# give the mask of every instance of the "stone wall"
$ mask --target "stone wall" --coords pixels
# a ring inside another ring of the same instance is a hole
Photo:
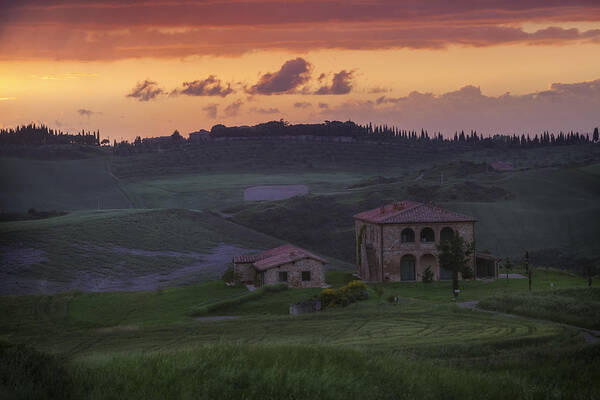
[[[288,287],[299,288],[308,288],[321,287],[325,285],[324,266],[322,262],[308,258],[291,263],[284,264],[278,267],[269,269],[263,272],[264,280],[264,285],[273,284],[287,283]],[[302,281],[302,271],[311,271],[311,281]],[[279,282],[279,273],[284,271],[288,273],[287,282]]]
[[[234,263],[234,273],[236,278],[241,282],[246,283],[246,282],[251,283],[255,282],[256,272],[252,264],[253,263]]]
[[[360,262],[357,261],[357,269],[359,275],[363,280],[370,281],[379,281],[381,273],[380,261],[381,257],[381,228],[379,225],[367,223],[360,221],[355,221],[355,234],[356,256],[357,260],[359,256],[358,252],[359,234],[362,226],[365,226],[362,243],[361,242]]]

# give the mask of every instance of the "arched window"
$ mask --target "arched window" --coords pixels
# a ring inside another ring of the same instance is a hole
[[[415,268],[416,260],[414,256],[410,255],[404,255],[401,259],[400,265],[401,281],[412,281],[416,280],[415,272]]]
[[[445,227],[441,230],[440,235],[440,241],[444,241],[449,240],[453,237],[454,233],[453,229],[449,227]]]
[[[435,242],[435,234],[432,228],[427,227],[423,229],[422,229],[420,233],[420,239],[422,243],[431,243]]]
[[[401,242],[403,243],[407,243],[414,242],[415,240],[415,235],[414,231],[410,228],[405,228],[401,233]]]

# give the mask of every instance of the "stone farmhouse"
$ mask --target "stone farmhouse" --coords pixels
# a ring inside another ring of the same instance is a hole
[[[313,254],[306,250],[288,244],[256,254],[249,254],[233,257],[233,264],[234,274],[241,283],[253,284],[260,286],[272,284],[285,284],[289,287],[296,288],[316,288],[325,286],[325,268],[326,260]]]
[[[425,269],[429,266],[434,275],[434,280],[445,280],[452,279],[452,273],[439,267],[437,243],[457,233],[470,243],[474,240],[476,218],[443,209],[434,205],[408,201],[402,201],[360,213],[355,215],[356,253],[358,274],[362,280],[378,282],[391,281],[421,281]],[[476,254],[471,258],[471,265],[477,278],[497,278],[498,262],[492,255]]]

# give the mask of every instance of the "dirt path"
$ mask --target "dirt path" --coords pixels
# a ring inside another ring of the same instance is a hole
[[[213,316],[209,317],[198,317],[194,320],[208,322],[215,321],[219,321],[235,319],[239,318],[239,316]]]
[[[305,195],[309,193],[309,189],[307,185],[299,184],[294,185],[272,185],[254,186],[246,188],[243,195],[244,201],[268,201],[281,200],[297,196]]]
[[[470,301],[457,303],[457,306],[466,309],[470,309],[476,311],[499,315],[515,318],[518,318],[536,322],[549,322],[553,323],[572,329],[577,330],[583,333],[583,337],[588,344],[595,343],[600,341],[600,330],[594,330],[558,322],[542,319],[533,318],[524,316],[496,311],[482,309],[476,306],[479,304],[479,300]]]
[[[119,178],[112,173],[111,165],[110,164],[110,160],[106,159],[105,164],[106,170],[108,174],[115,182],[119,191],[120,191],[127,200],[129,204],[129,208],[135,208],[135,205],[133,201],[129,196],[125,190],[121,186]]]

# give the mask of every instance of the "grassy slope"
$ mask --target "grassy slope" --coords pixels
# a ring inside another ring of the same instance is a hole
[[[115,179],[109,175],[105,158],[96,157],[91,158],[72,160],[58,160],[54,161],[10,158],[0,158],[0,188],[0,209],[7,211],[22,212],[32,208],[39,210],[68,210],[125,208],[129,207],[129,201],[119,187]]]
[[[210,257],[213,251],[219,251],[219,245],[237,246],[241,252],[245,249],[264,249],[280,244],[278,240],[259,234],[210,214],[183,210],[137,210],[98,212],[80,212],[44,220],[0,223],[0,240],[12,248],[26,253],[34,249],[42,252],[43,258],[30,265],[16,262],[9,271],[7,266],[0,272],[13,279],[29,280],[41,280],[56,283],[59,289],[77,288],[78,279],[101,281],[105,279],[128,279],[147,274],[166,273],[193,264],[203,257]],[[198,280],[206,278],[198,271]],[[222,262],[229,263],[231,256],[228,258]],[[5,293],[15,293],[5,288]]]
[[[546,292],[520,293],[505,293],[486,298],[480,303],[481,307],[486,309],[560,322],[592,329],[600,329],[600,288],[589,288],[580,290],[571,289]]]
[[[448,203],[449,207],[478,217],[477,232],[478,244],[480,248],[489,250],[503,256],[522,256],[526,250],[555,248],[566,249],[580,255],[589,255],[600,256],[600,247],[596,239],[600,233],[600,225],[596,223],[600,216],[600,176],[588,173],[586,169],[576,168],[562,169],[551,168],[509,174],[495,183],[515,194],[516,198],[512,200],[489,203]]]
[[[528,250],[558,249],[579,256],[600,257],[600,248],[596,239],[600,234],[600,225],[596,223],[600,215],[600,176],[589,173],[585,168],[547,168],[508,173],[487,173],[456,175],[446,174],[445,185],[451,188],[477,181],[481,192],[496,186],[513,195],[511,200],[477,201],[471,195],[455,200],[449,200],[444,190],[432,185],[439,184],[439,176],[426,176],[419,181],[406,177],[400,178],[398,182],[375,185],[339,192],[332,196],[308,196],[269,203],[250,205],[236,209],[233,220],[247,226],[350,262],[354,259],[354,231],[352,215],[384,203],[406,198],[421,201],[436,200],[436,196],[443,196],[437,203],[450,209],[475,216],[479,221],[476,226],[477,245],[479,249],[487,249],[502,257],[520,257]],[[433,193],[433,197],[428,197],[425,193]]]
[[[346,399],[350,398],[373,399],[389,398],[400,399],[480,399],[484,393],[487,399],[521,398],[526,399],[569,398],[592,399],[598,395],[599,367],[598,358],[600,347],[582,348],[567,347],[553,353],[519,349],[508,358],[497,358],[492,362],[481,363],[474,360],[459,363],[419,360],[396,353],[368,353],[346,349],[284,345],[270,346],[219,344],[172,352],[95,355],[82,360],[65,363],[58,357],[48,356],[23,347],[0,348],[0,376],[6,377],[0,383],[0,393],[10,398],[103,399],[107,398],[150,399],[178,398],[187,399],[259,399],[308,398]]]
[[[314,290],[288,290],[273,292],[229,309],[219,309],[220,314],[241,315],[240,319],[210,322],[196,321],[188,315],[195,307],[239,296],[246,289],[226,286],[220,282],[209,282],[185,287],[134,293],[67,293],[51,296],[0,297],[0,312],[3,316],[0,338],[12,342],[32,345],[39,349],[70,356],[65,365],[74,397],[100,398],[112,394],[129,398],[206,397],[239,398],[241,392],[247,398],[281,398],[282,390],[296,398],[379,397],[395,394],[412,398],[447,398],[449,394],[463,398],[479,398],[483,390],[489,398],[504,398],[509,391],[518,397],[541,398],[571,395],[592,398],[599,393],[597,366],[600,358],[596,347],[581,349],[581,335],[555,324],[511,318],[459,309],[448,301],[449,282],[428,286],[421,284],[385,284],[385,292],[422,299],[406,299],[397,306],[380,303],[376,297],[346,308],[299,316],[285,315],[288,304],[316,294]],[[493,292],[519,293],[526,290],[523,281],[512,280],[509,284],[500,281],[484,286],[475,281],[460,294],[462,299]],[[537,271],[534,289],[547,289],[546,281],[552,280],[562,287],[579,287],[582,279],[551,271]],[[346,272],[331,272],[327,279],[340,285],[349,279]],[[375,376],[380,384],[372,387]]]
[[[217,281],[155,291],[100,293],[71,292],[49,296],[14,296],[0,297],[0,311],[4,321],[0,333],[5,339],[38,343],[50,342],[62,350],[80,346],[90,338],[102,338],[101,348],[111,342],[121,348],[135,347],[139,344],[170,348],[172,336],[177,334],[181,345],[196,336],[209,343],[224,338],[251,342],[276,340],[287,343],[295,340],[337,342],[337,337],[343,337],[343,342],[356,339],[357,343],[375,343],[369,339],[376,325],[394,330],[406,331],[410,339],[398,342],[386,334],[381,337],[382,342],[394,346],[439,340],[432,332],[442,330],[455,313],[470,315],[470,312],[457,309],[450,302],[451,287],[449,281],[426,285],[421,283],[399,284],[384,284],[384,299],[390,295],[398,295],[406,299],[400,306],[387,305],[372,293],[370,299],[343,309],[305,316],[291,317],[287,315],[287,308],[290,304],[318,294],[319,289],[289,290],[267,293],[244,303],[222,308],[210,314],[246,316],[240,320],[199,324],[190,317],[190,312],[203,306],[237,297],[247,292],[245,288],[229,287]],[[492,294],[522,293],[527,290],[526,280],[513,280],[509,283],[500,280],[493,283],[467,282],[460,296],[461,300],[479,299]],[[555,282],[558,288],[577,288],[586,284],[583,279],[552,271],[536,271],[533,290],[549,290],[549,281]],[[473,320],[460,318],[456,321],[466,332],[473,323],[490,323],[490,338],[496,340],[502,337],[493,333],[493,321],[505,319],[479,314]],[[330,272],[326,279],[341,283],[348,279],[343,272]],[[431,325],[436,327],[431,333],[419,334],[422,328]],[[454,341],[451,328],[445,341]],[[527,323],[515,320],[514,327]],[[397,326],[391,321],[406,321]],[[266,328],[272,335],[264,336]],[[56,334],[51,337],[47,336],[48,331]],[[119,345],[119,335],[124,341]],[[344,332],[344,325],[351,331]],[[477,329],[470,334],[477,335]],[[224,331],[222,327],[232,328]],[[556,329],[549,325],[545,328]]]
[[[259,185],[302,184],[308,185],[311,193],[325,193],[337,191],[352,183],[365,177],[359,172],[303,172],[282,174],[238,172],[240,173],[218,173],[173,175],[140,179],[128,179],[123,181],[122,185],[138,207],[153,208],[220,209],[238,205],[243,203],[243,193],[246,188]]]

